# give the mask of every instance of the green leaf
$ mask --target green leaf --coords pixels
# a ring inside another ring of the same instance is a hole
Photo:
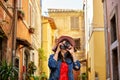
[[[12,66],[12,64],[8,64],[7,61],[2,61],[0,67],[0,75],[2,80],[9,80],[7,79],[11,78],[11,80],[16,80],[18,76],[18,71],[16,67]]]

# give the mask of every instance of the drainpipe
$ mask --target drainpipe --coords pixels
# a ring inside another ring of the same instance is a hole
[[[14,7],[13,14],[13,18],[12,25],[13,23],[12,28],[13,26],[12,31],[12,63],[14,67],[14,61],[16,54],[16,41],[17,27],[17,0],[14,0]]]

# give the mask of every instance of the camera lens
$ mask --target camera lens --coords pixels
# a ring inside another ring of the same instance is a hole
[[[63,50],[68,49],[69,49],[70,44],[67,40],[63,45],[60,45],[60,49],[65,49]]]
[[[60,45],[60,49],[64,49],[65,50],[66,49],[64,45]]]
[[[64,46],[67,48],[69,48],[70,44],[69,42],[65,42]]]

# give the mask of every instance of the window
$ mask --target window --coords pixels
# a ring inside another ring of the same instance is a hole
[[[75,49],[80,50],[80,38],[78,38],[73,40],[75,40]]]
[[[28,64],[30,60],[30,56],[28,51],[26,50],[25,49],[24,60],[24,64],[26,67],[27,69],[28,65]]]
[[[32,60],[34,63],[34,53],[32,53]]]
[[[6,51],[7,47],[7,39],[5,35],[1,30],[0,28],[1,33],[0,31],[0,61],[4,60],[6,56],[5,55],[7,52],[6,53],[7,49]]]
[[[119,51],[118,53],[119,49],[119,46],[118,48],[119,42],[118,40],[117,42],[117,36],[118,34],[116,33],[120,33],[118,31],[117,25],[118,27],[118,18],[117,20],[118,16],[118,6],[117,5],[115,6],[114,7],[110,14],[110,30],[111,36],[110,34],[111,40],[110,50],[111,52],[109,53],[113,53],[109,55],[112,57],[110,57],[112,62],[109,62],[112,64],[111,69],[113,71],[108,71],[113,73],[110,73],[112,76],[112,80],[119,80],[119,63],[118,65],[119,61]],[[109,73],[107,74],[109,75]]]
[[[115,15],[114,15],[111,20],[111,43],[112,43],[117,40],[116,29],[116,20]]]
[[[119,70],[118,65],[118,58],[117,54],[118,56],[117,48],[113,50],[112,53],[112,61],[113,73],[113,80],[119,80],[119,73],[118,70],[119,72],[118,68]]]
[[[35,11],[31,4],[29,4],[28,13],[28,24],[31,26],[29,27],[34,27],[35,21]]]
[[[74,30],[79,29],[79,17],[71,17],[71,29],[76,29]]]
[[[18,0],[18,9],[22,9],[22,0]]]
[[[15,58],[15,66],[18,69],[18,72],[19,72],[19,59],[18,58]],[[18,76],[16,80],[18,80]],[[19,74],[19,73],[18,73]]]

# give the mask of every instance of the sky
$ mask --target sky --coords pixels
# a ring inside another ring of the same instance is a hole
[[[82,10],[83,6],[83,0],[42,0],[42,15],[46,15],[48,11],[48,8],[53,9],[73,9]]]

